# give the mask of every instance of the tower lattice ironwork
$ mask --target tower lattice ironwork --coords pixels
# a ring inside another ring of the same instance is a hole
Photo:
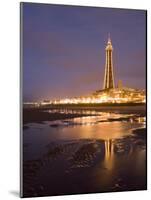
[[[110,36],[109,34],[107,45],[105,49],[106,51],[106,56],[105,71],[104,78],[103,89],[110,89],[115,87],[114,80],[113,65],[113,60],[112,55],[113,51],[113,47],[111,41]]]

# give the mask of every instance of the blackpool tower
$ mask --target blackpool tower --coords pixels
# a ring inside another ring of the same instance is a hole
[[[105,71],[104,78],[103,89],[110,89],[115,87],[114,83],[114,79],[113,66],[113,62],[112,55],[113,49],[110,37],[109,35],[107,45],[105,49],[106,51],[106,56]]]

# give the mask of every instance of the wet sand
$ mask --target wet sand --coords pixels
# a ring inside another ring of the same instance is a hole
[[[32,123],[43,123],[45,121],[52,121],[62,119],[69,119],[77,117],[88,116],[90,116],[90,114],[62,114],[58,112],[59,113],[51,113],[45,112],[48,110],[44,109],[24,109],[23,112],[23,124]]]
[[[57,195],[76,194],[88,193],[109,192],[139,190],[144,190],[147,188],[146,167],[146,130],[144,122],[145,112],[145,107],[125,108],[122,109],[110,110],[109,115],[105,113],[105,119],[101,117],[99,111],[97,116],[96,112],[81,113],[79,111],[74,113],[68,111],[64,113],[59,113],[59,111],[45,110],[31,109],[26,113],[28,118],[28,114],[34,113],[29,120],[24,120],[23,171],[23,187],[24,197]],[[35,145],[39,151],[34,155],[31,149]],[[101,127],[110,132],[103,133],[100,129]],[[126,134],[120,135],[119,132],[125,130]],[[83,118],[80,116],[96,116],[94,117],[87,117]],[[120,126],[128,126],[128,128],[124,129]],[[48,138],[45,132],[48,128]],[[64,135],[59,135],[59,130]],[[113,130],[114,134],[113,134],[108,130]],[[44,113],[42,118],[40,113]],[[40,124],[36,128],[36,123]],[[112,129],[107,129],[109,125]],[[129,129],[131,129],[132,133],[129,133]],[[35,134],[31,131],[35,129]],[[116,115],[117,113],[121,113],[121,115]],[[79,117],[74,120],[73,117]],[[90,109],[86,109],[86,111],[90,111]],[[46,130],[43,129],[47,126]],[[53,140],[53,135],[55,136]]]
[[[46,152],[43,156],[35,160],[28,160],[24,161],[24,197],[37,196],[57,195],[72,194],[104,192],[108,192],[130,190],[146,190],[146,170],[145,159],[144,162],[143,171],[139,174],[140,170],[138,170],[139,157],[137,158],[136,156],[139,150],[143,154],[145,154],[146,138],[146,133],[145,129],[139,129],[133,132],[133,135],[121,139],[105,141],[101,140],[90,140],[92,139],[75,140],[61,143],[53,142],[45,146]],[[135,160],[135,165],[131,165],[130,159],[133,163]]]
[[[51,121],[61,119],[68,119],[77,117],[88,116],[92,116],[97,114],[83,114],[82,112],[77,114],[75,113],[52,113],[47,112],[47,111],[57,109],[59,110],[60,109],[78,111],[87,111],[106,112],[112,112],[124,114],[138,114],[142,116],[145,116],[146,114],[146,104],[140,105],[133,105],[129,106],[125,105],[121,106],[115,105],[114,106],[110,105],[106,106],[83,106],[67,106],[67,105],[62,107],[58,106],[53,106],[38,108],[24,108],[23,111],[23,124],[32,123],[41,123],[45,121]]]

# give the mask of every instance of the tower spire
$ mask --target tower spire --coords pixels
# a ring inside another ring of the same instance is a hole
[[[108,40],[110,40],[110,31],[108,34]]]
[[[108,43],[111,43],[110,31],[108,34]]]

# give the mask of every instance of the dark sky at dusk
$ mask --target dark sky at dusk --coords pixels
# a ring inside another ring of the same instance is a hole
[[[50,99],[68,97],[72,97],[89,94],[98,89],[102,89],[103,84],[105,60],[105,48],[109,31],[111,36],[114,51],[113,56],[115,81],[116,85],[119,79],[123,80],[123,85],[136,88],[145,88],[146,58],[146,15],[145,11],[118,9],[112,9],[85,7],[61,6],[41,4],[24,3],[23,6],[23,97],[24,101],[33,101],[45,99]]]

